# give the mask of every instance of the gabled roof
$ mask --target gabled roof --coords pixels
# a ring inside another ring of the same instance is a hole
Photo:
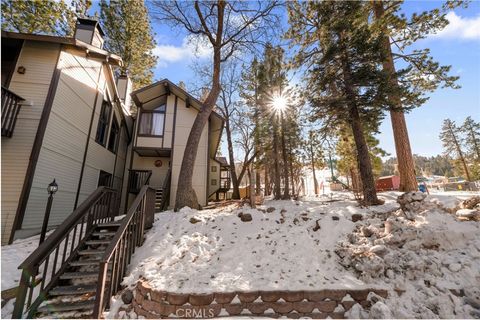
[[[216,157],[215,160],[220,163],[221,166],[229,166],[228,162],[226,158],[227,157]]]
[[[6,38],[36,41],[54,43],[69,45],[86,50],[89,54],[93,55],[97,55],[103,58],[108,59],[109,63],[120,66],[122,66],[123,62],[120,56],[111,53],[107,51],[91,45],[79,40],[72,37],[63,37],[59,36],[43,35],[23,33],[12,32],[2,31],[1,34],[2,38]]]
[[[186,102],[187,107],[191,107],[198,111],[202,110],[203,103],[178,86],[167,79],[163,79],[152,84],[139,89],[131,93],[132,99],[138,107],[142,107],[145,104],[152,103],[160,97],[171,93],[180,98]],[[224,118],[214,111],[210,115],[210,120],[211,128],[209,156],[214,159],[217,150],[221,140],[221,137],[225,121]]]

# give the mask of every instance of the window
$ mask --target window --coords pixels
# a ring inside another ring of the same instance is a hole
[[[104,101],[102,105],[102,108],[100,113],[96,136],[96,142],[97,142],[103,146],[105,146],[107,141],[107,133],[109,124],[110,116],[112,108],[110,103],[108,101]]]
[[[99,174],[98,185],[98,187],[102,186],[106,186],[107,187],[111,186],[112,178],[112,174],[109,173],[102,170],[101,170]]]
[[[139,135],[152,136],[163,136],[165,113],[166,105],[164,104],[152,110],[141,110],[140,124],[139,131]]]
[[[211,172],[217,172],[217,167],[215,166],[211,166]]]
[[[216,186],[217,184],[217,179],[211,179],[211,184],[212,186]]]
[[[114,116],[113,119],[109,137],[108,144],[108,150],[112,151],[114,153],[118,152],[117,151],[119,136],[119,126],[117,121]]]

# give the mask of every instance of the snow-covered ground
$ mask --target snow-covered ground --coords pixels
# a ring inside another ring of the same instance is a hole
[[[389,289],[389,299],[377,303],[376,314],[365,312],[358,307],[345,315],[352,317],[370,317],[379,316],[401,318],[480,318],[480,221],[459,221],[454,213],[460,201],[476,194],[467,192],[435,192],[426,198],[410,219],[402,215],[397,199],[399,192],[388,192],[379,194],[385,201],[384,205],[367,208],[361,208],[348,192],[337,192],[319,197],[310,196],[298,201],[269,201],[255,209],[234,204],[226,207],[199,211],[186,208],[177,213],[169,211],[156,214],[154,226],[146,235],[146,242],[135,252],[123,284],[133,286],[140,277],[146,278],[155,289],[180,292],[198,292],[281,289],[286,290],[312,290],[329,288],[354,288],[375,287]],[[14,286],[20,274],[16,268],[37,245],[38,236],[2,247],[2,289]],[[2,308],[2,318],[7,318],[11,303]],[[351,215],[361,214],[362,220],[353,223]],[[116,297],[115,309],[121,306],[121,299]],[[458,289],[453,294],[449,289]],[[107,317],[117,316],[111,313]]]
[[[161,290],[181,292],[198,292],[283,289],[294,290],[310,289],[380,287],[390,289],[390,299],[384,302],[388,309],[384,315],[395,317],[449,318],[454,317],[467,318],[480,315],[480,294],[480,223],[475,221],[458,221],[452,211],[463,200],[476,194],[466,192],[460,193],[444,192],[431,194],[422,203],[423,209],[415,213],[412,221],[398,216],[398,228],[387,234],[385,228],[386,220],[402,213],[396,200],[400,192],[388,192],[379,194],[386,202],[381,206],[362,208],[346,193],[336,192],[328,196],[308,197],[301,201],[269,201],[255,209],[235,206],[199,211],[186,208],[177,213],[169,211],[157,214],[153,229],[148,232],[145,244],[135,254],[123,284],[133,286],[140,277],[148,279],[152,287]],[[349,254],[366,258],[350,265],[345,260],[345,249]],[[361,234],[362,227],[374,230],[373,234],[366,237]],[[368,313],[357,312],[347,314],[353,317],[370,317]],[[362,214],[363,221],[352,222],[352,214]],[[250,213],[252,221],[242,222],[240,216]],[[454,295],[449,289],[462,289],[461,298]]]

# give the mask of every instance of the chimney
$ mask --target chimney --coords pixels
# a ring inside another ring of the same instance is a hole
[[[131,103],[131,98],[130,94],[132,90],[132,83],[128,75],[129,74],[122,73],[117,79],[117,88],[120,100],[121,100],[127,109],[128,110],[129,110]]]
[[[101,49],[103,48],[104,38],[104,33],[100,26],[99,22],[97,20],[88,18],[77,18],[76,27],[74,37],[76,39]]]

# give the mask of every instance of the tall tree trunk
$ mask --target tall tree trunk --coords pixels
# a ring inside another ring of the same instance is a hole
[[[293,157],[291,152],[289,154],[289,164],[290,170],[291,182],[292,188],[291,186],[292,191],[292,195],[294,196],[296,195],[295,188],[295,180],[293,166]],[[290,149],[291,151],[291,146],[290,145]]]
[[[281,176],[279,164],[278,153],[279,152],[278,147],[278,126],[277,121],[275,118],[273,121],[273,141],[274,163],[274,174],[275,172],[274,179],[274,199],[277,200],[281,199],[281,190],[280,186],[281,182]]]
[[[251,171],[250,164],[249,164],[247,168],[247,173],[249,181],[249,187],[248,185],[249,195],[249,199],[251,208],[255,208],[256,206],[256,201],[253,183],[252,180],[253,175]]]
[[[225,121],[225,126],[227,139],[228,151],[229,159],[229,163],[231,178],[233,188],[232,199],[240,199],[239,184],[240,182],[237,177],[234,158],[233,143],[232,139],[231,132],[229,117],[227,117]]]
[[[311,165],[314,183],[314,191],[315,195],[318,195],[319,191],[318,181],[316,177],[315,164],[314,154],[313,150],[313,146],[310,142]]]
[[[269,180],[269,174],[267,165],[264,165],[264,196],[266,196],[270,195]]]
[[[400,191],[405,191],[405,192],[417,190],[417,182],[415,172],[415,166],[410,144],[404,113],[401,110],[401,98],[396,94],[391,94],[389,97],[391,110],[390,113],[396,152],[398,164],[398,168],[400,177]],[[383,44],[386,56],[383,62],[383,69],[389,74],[391,86],[398,88],[398,80],[396,76],[396,72],[392,54],[388,30],[386,26],[384,25],[383,35],[384,34]],[[382,18],[384,13],[383,0],[374,0],[373,5],[375,17],[378,20]]]
[[[260,178],[261,180],[260,172],[257,167],[257,169],[255,171],[255,176],[256,174],[255,180],[256,186],[255,190],[256,196],[260,196],[261,192],[261,183]]]
[[[345,51],[341,59],[345,92],[349,109],[349,118],[357,150],[357,157],[359,164],[360,176],[361,176],[364,201],[366,205],[375,205],[380,203],[377,197],[374,180],[373,171],[367,143],[366,142],[358,108],[356,103],[354,87],[352,83],[350,63],[348,55],[348,52]]]
[[[465,158],[461,149],[460,142],[459,142],[455,133],[452,127],[449,127],[449,129],[450,133],[453,138],[454,144],[461,162],[462,162],[463,167],[466,175],[467,177],[467,181],[471,181],[471,179],[467,164]]]
[[[282,151],[283,163],[284,183],[284,190],[283,197],[281,197],[285,200],[290,199],[289,176],[289,167],[287,151],[285,137],[285,126],[286,126],[283,114],[281,114],[281,137]]]

